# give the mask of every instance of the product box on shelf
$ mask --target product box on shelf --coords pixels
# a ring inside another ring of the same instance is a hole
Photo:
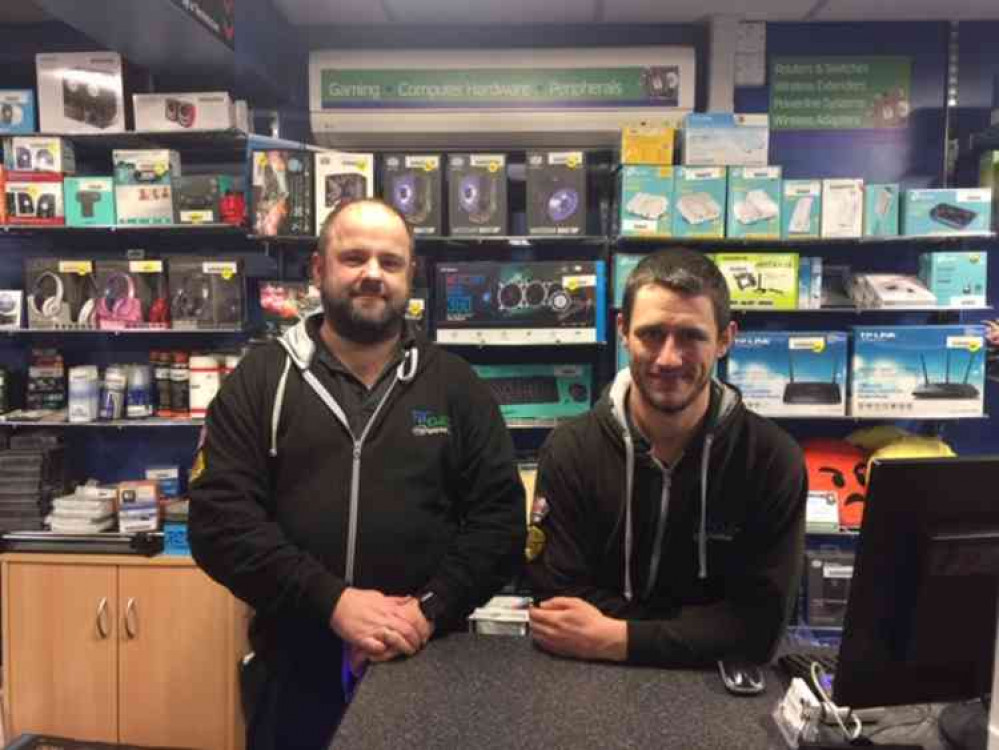
[[[725,278],[730,292],[731,305],[733,309],[759,309],[792,310],[798,307],[798,255],[793,253],[766,253],[744,254],[721,253],[711,256]]]
[[[88,260],[75,260],[36,257],[24,259],[24,288],[28,327],[40,329],[94,328],[94,314],[96,291],[93,262]]]
[[[903,230],[905,235],[952,235],[985,233],[991,231],[992,223],[991,215],[993,195],[991,188],[973,188],[969,189],[927,189],[906,191],[903,203]]]
[[[915,276],[899,274],[862,273],[852,275],[849,291],[855,307],[863,309],[935,307],[938,303],[934,294]]]
[[[698,113],[693,113],[686,116],[683,133],[682,163],[686,166],[767,166],[769,157],[769,119],[767,114]]]
[[[22,300],[23,294],[22,290],[18,290],[0,289],[0,330],[14,330],[22,328]]]
[[[613,307],[619,309],[623,306],[624,293],[628,278],[632,272],[642,259],[647,256],[640,254],[615,253],[613,257]]]
[[[472,366],[476,373],[492,391],[508,426],[553,426],[559,420],[581,415],[590,410],[592,383],[592,366],[580,364],[514,364],[510,365]]]
[[[979,163],[979,185],[992,190],[993,200],[992,216],[994,225],[999,215],[999,151],[991,150],[982,153]],[[994,110],[994,113],[999,114],[999,110]]]
[[[900,196],[899,186],[895,184],[867,184],[864,189],[865,197],[863,235],[869,237],[887,237],[898,236],[899,232]]]
[[[226,130],[235,127],[234,109],[229,94],[225,92],[201,92],[196,93],[144,94],[134,94],[132,98],[135,127],[136,131],[159,132],[205,130]]]
[[[727,173],[725,167],[677,167],[675,173],[673,212],[673,235],[679,237],[695,237],[722,238],[725,234],[726,200],[727,190]]]
[[[827,179],[822,181],[823,191],[822,196],[821,233],[823,238],[860,238],[863,229],[864,183],[861,179]]]
[[[26,172],[54,172],[64,174],[73,174],[76,170],[75,150],[72,142],[65,138],[46,136],[14,137],[3,138],[4,164],[8,169]]]
[[[267,332],[278,335],[310,315],[320,311],[322,306],[319,288],[305,281],[261,280],[259,284],[259,299]]]
[[[252,229],[255,234],[263,236],[311,236],[315,234],[313,189],[314,156],[312,152],[300,150],[268,150],[252,152]]]
[[[806,596],[807,600],[806,611],[807,624],[813,627],[839,627],[843,626],[853,572],[855,555],[851,552],[840,550],[816,550],[806,552]]]
[[[959,307],[985,307],[987,303],[986,291],[987,287],[987,252],[933,252],[920,255],[919,262],[919,278],[935,296],[938,304],[942,306]]]
[[[747,407],[765,416],[841,416],[846,414],[847,334],[835,332],[795,332],[766,330],[738,333],[727,357],[727,380],[740,389]]]
[[[374,153],[352,153],[336,151],[322,151],[315,154],[315,220],[316,234],[320,232],[327,216],[342,203],[374,196]]]
[[[976,417],[982,415],[985,365],[984,327],[980,325],[942,325],[932,326],[854,327],[853,332],[853,358],[851,364],[851,415],[861,417],[905,419],[915,417]]]
[[[167,264],[170,294],[170,311],[173,328],[187,330],[233,329],[240,327],[244,318],[245,280],[241,261],[233,258],[214,258],[190,256],[175,256],[167,258]]]
[[[0,225],[8,224],[8,203],[9,199],[6,192],[7,172],[8,172],[5,167],[0,167],[0,197],[3,197],[0,200]]]
[[[7,171],[4,188],[6,196],[7,222],[12,225],[52,225],[59,226],[65,224],[63,193],[63,175],[56,173]]]
[[[382,164],[382,187],[386,200],[401,212],[416,236],[438,236],[443,234],[443,189],[441,159],[440,155],[390,154],[384,157]]]
[[[98,294],[95,313],[97,327],[102,330],[153,329],[169,327],[169,296],[166,271],[163,260],[98,260],[96,264],[96,275]]]
[[[619,331],[615,329],[615,340],[616,344],[615,361],[616,369],[619,371],[630,366],[630,355],[625,342]]]
[[[673,164],[674,151],[675,129],[664,122],[654,122],[651,121],[626,125],[622,128],[621,149],[621,164],[626,165],[638,165],[669,166]]]
[[[172,180],[172,191],[174,207],[174,222],[183,225],[221,223],[222,179],[217,175],[178,176]]]
[[[76,134],[122,132],[126,130],[121,55],[110,52],[86,52],[82,53],[45,53],[36,55],[40,131],[45,132]]]
[[[0,134],[28,134],[36,132],[36,114],[35,95],[33,90],[0,89]]]
[[[799,257],[798,309],[818,309],[822,307],[822,277],[823,259],[819,256]]]
[[[781,167],[777,166],[762,167],[733,167],[728,170],[728,188],[727,233],[728,237],[767,239],[779,239],[781,235]]]
[[[116,213],[118,223],[124,225],[168,225],[174,223],[172,180],[181,175],[180,157],[177,152],[164,149],[147,150],[113,150]]]
[[[818,180],[785,180],[783,184],[782,217],[782,237],[786,239],[794,239],[817,238],[821,236],[822,194],[822,182]]]
[[[78,227],[101,226],[113,226],[117,223],[116,215],[113,177],[66,177],[64,183],[65,216],[67,225]]]
[[[506,154],[492,153],[471,154],[461,153],[448,155],[449,234],[457,236],[466,235],[477,236],[508,235],[508,212]]]
[[[436,265],[435,313],[436,341],[452,344],[513,345],[575,343],[598,343],[606,341],[606,269],[603,261],[539,262],[503,263],[489,262],[443,263]]]
[[[180,496],[180,470],[178,466],[173,465],[171,466],[148,466],[145,470],[145,476],[146,480],[153,481],[157,483],[157,492],[160,498],[175,498]]]
[[[587,165],[585,151],[529,151],[527,155],[527,219],[528,233],[532,235],[584,235],[587,228]]]
[[[650,236],[667,237],[672,234],[672,212],[674,205],[674,167],[668,166],[623,165],[620,174],[620,235],[625,236]]]

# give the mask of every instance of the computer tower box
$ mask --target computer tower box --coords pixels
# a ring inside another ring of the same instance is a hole
[[[527,155],[527,221],[528,233],[532,235],[585,235],[587,226],[587,165],[585,151],[529,151]]]
[[[472,366],[476,373],[490,387],[500,406],[501,413],[509,427],[553,427],[561,420],[584,414],[590,409],[592,398],[592,365],[547,364],[513,365]]]
[[[313,189],[314,156],[312,152],[301,150],[260,150],[252,153],[252,205],[251,212],[253,233],[262,236],[315,236]]]
[[[75,150],[72,142],[66,138],[43,136],[16,136],[3,139],[4,164],[9,170],[47,172],[55,172],[65,174],[73,174],[76,170]]]
[[[54,329],[65,330],[83,328],[91,328],[95,326],[94,314],[97,292],[93,261],[35,257],[24,259],[24,290],[27,315],[27,327],[37,329]]]
[[[854,567],[854,554],[846,551],[817,550],[806,552],[806,614],[807,624],[813,627],[839,627],[843,625]]]
[[[187,256],[175,256],[166,258],[170,293],[170,312],[173,329],[197,330],[238,329],[244,321],[245,277],[241,260],[223,257],[216,258]]]
[[[35,94],[33,90],[18,90],[9,89],[0,91],[0,134],[28,134],[36,132],[36,113]]]
[[[122,59],[119,54],[111,52],[85,52],[81,53],[44,53],[36,55],[36,62],[40,127],[41,132],[73,134],[125,132],[126,128],[123,89]]]
[[[838,332],[757,331],[738,334],[727,358],[727,381],[739,388],[747,407],[765,416],[842,416],[846,414],[847,372],[847,334]]]
[[[436,328],[436,340],[443,343],[505,345],[601,343],[606,341],[606,274],[604,261],[544,261],[516,263],[479,262],[437,264],[436,270],[434,323]]]
[[[6,198],[7,222],[12,225],[60,226],[65,224],[63,180],[63,175],[56,173],[7,171],[4,187]]]
[[[116,225],[116,215],[114,195],[114,183],[112,177],[66,177],[64,183],[64,192],[66,224],[73,227],[112,226]]]
[[[505,154],[452,154],[448,156],[449,234],[455,236],[498,236],[508,234],[508,212],[506,158]]]
[[[443,188],[440,155],[390,154],[384,157],[382,165],[382,188],[385,199],[402,213],[415,235],[423,237],[443,235]]]
[[[924,417],[944,418],[957,417],[977,417],[982,415],[986,362],[984,325],[928,325],[922,326],[853,327],[853,356],[851,364],[851,386],[850,413],[857,417],[906,419]]]
[[[374,155],[370,153],[351,153],[336,151],[324,151],[315,153],[315,194],[316,198],[315,221],[317,235],[321,230],[328,215],[342,204],[354,200],[374,197]]]

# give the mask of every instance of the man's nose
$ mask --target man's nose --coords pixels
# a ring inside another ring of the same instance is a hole
[[[382,275],[382,269],[379,260],[376,258],[371,258],[365,265],[363,269],[363,274],[365,278],[377,279],[381,279]]]
[[[664,341],[656,357],[656,364],[661,367],[672,368],[678,367],[682,363],[682,359],[680,351],[672,337],[668,336]]]

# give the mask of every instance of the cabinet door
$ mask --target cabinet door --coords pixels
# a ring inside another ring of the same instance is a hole
[[[227,746],[227,727],[231,729],[230,690],[236,669],[229,638],[229,593],[195,568],[120,567],[119,572],[119,731],[121,743],[218,750]]]
[[[9,563],[6,589],[3,594],[8,638],[8,696],[11,737],[27,731],[96,741],[115,742],[118,734],[117,708],[116,569],[113,565]]]

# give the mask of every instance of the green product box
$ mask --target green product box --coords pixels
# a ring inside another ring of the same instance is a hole
[[[675,172],[673,223],[673,234],[677,237],[692,237],[723,238],[725,231],[726,195],[727,191],[727,171],[725,167],[676,167]]]
[[[779,239],[781,235],[781,167],[777,166],[762,167],[729,167],[728,184],[727,236],[734,237],[764,239]]]
[[[670,166],[646,166],[626,165],[621,168],[620,235],[625,236],[657,236],[666,237],[672,235],[672,214],[674,195],[674,169]]]
[[[900,204],[900,193],[898,184],[866,184],[864,188],[865,201],[864,210],[864,237],[887,237],[898,236],[899,232]]]
[[[64,181],[64,208],[67,225],[77,227],[114,226],[116,222],[114,180],[110,177],[67,177]]]
[[[795,253],[766,253],[744,254],[720,253],[711,256],[725,278],[729,288],[732,309],[759,309],[792,310],[798,307],[798,284],[799,256]]]

